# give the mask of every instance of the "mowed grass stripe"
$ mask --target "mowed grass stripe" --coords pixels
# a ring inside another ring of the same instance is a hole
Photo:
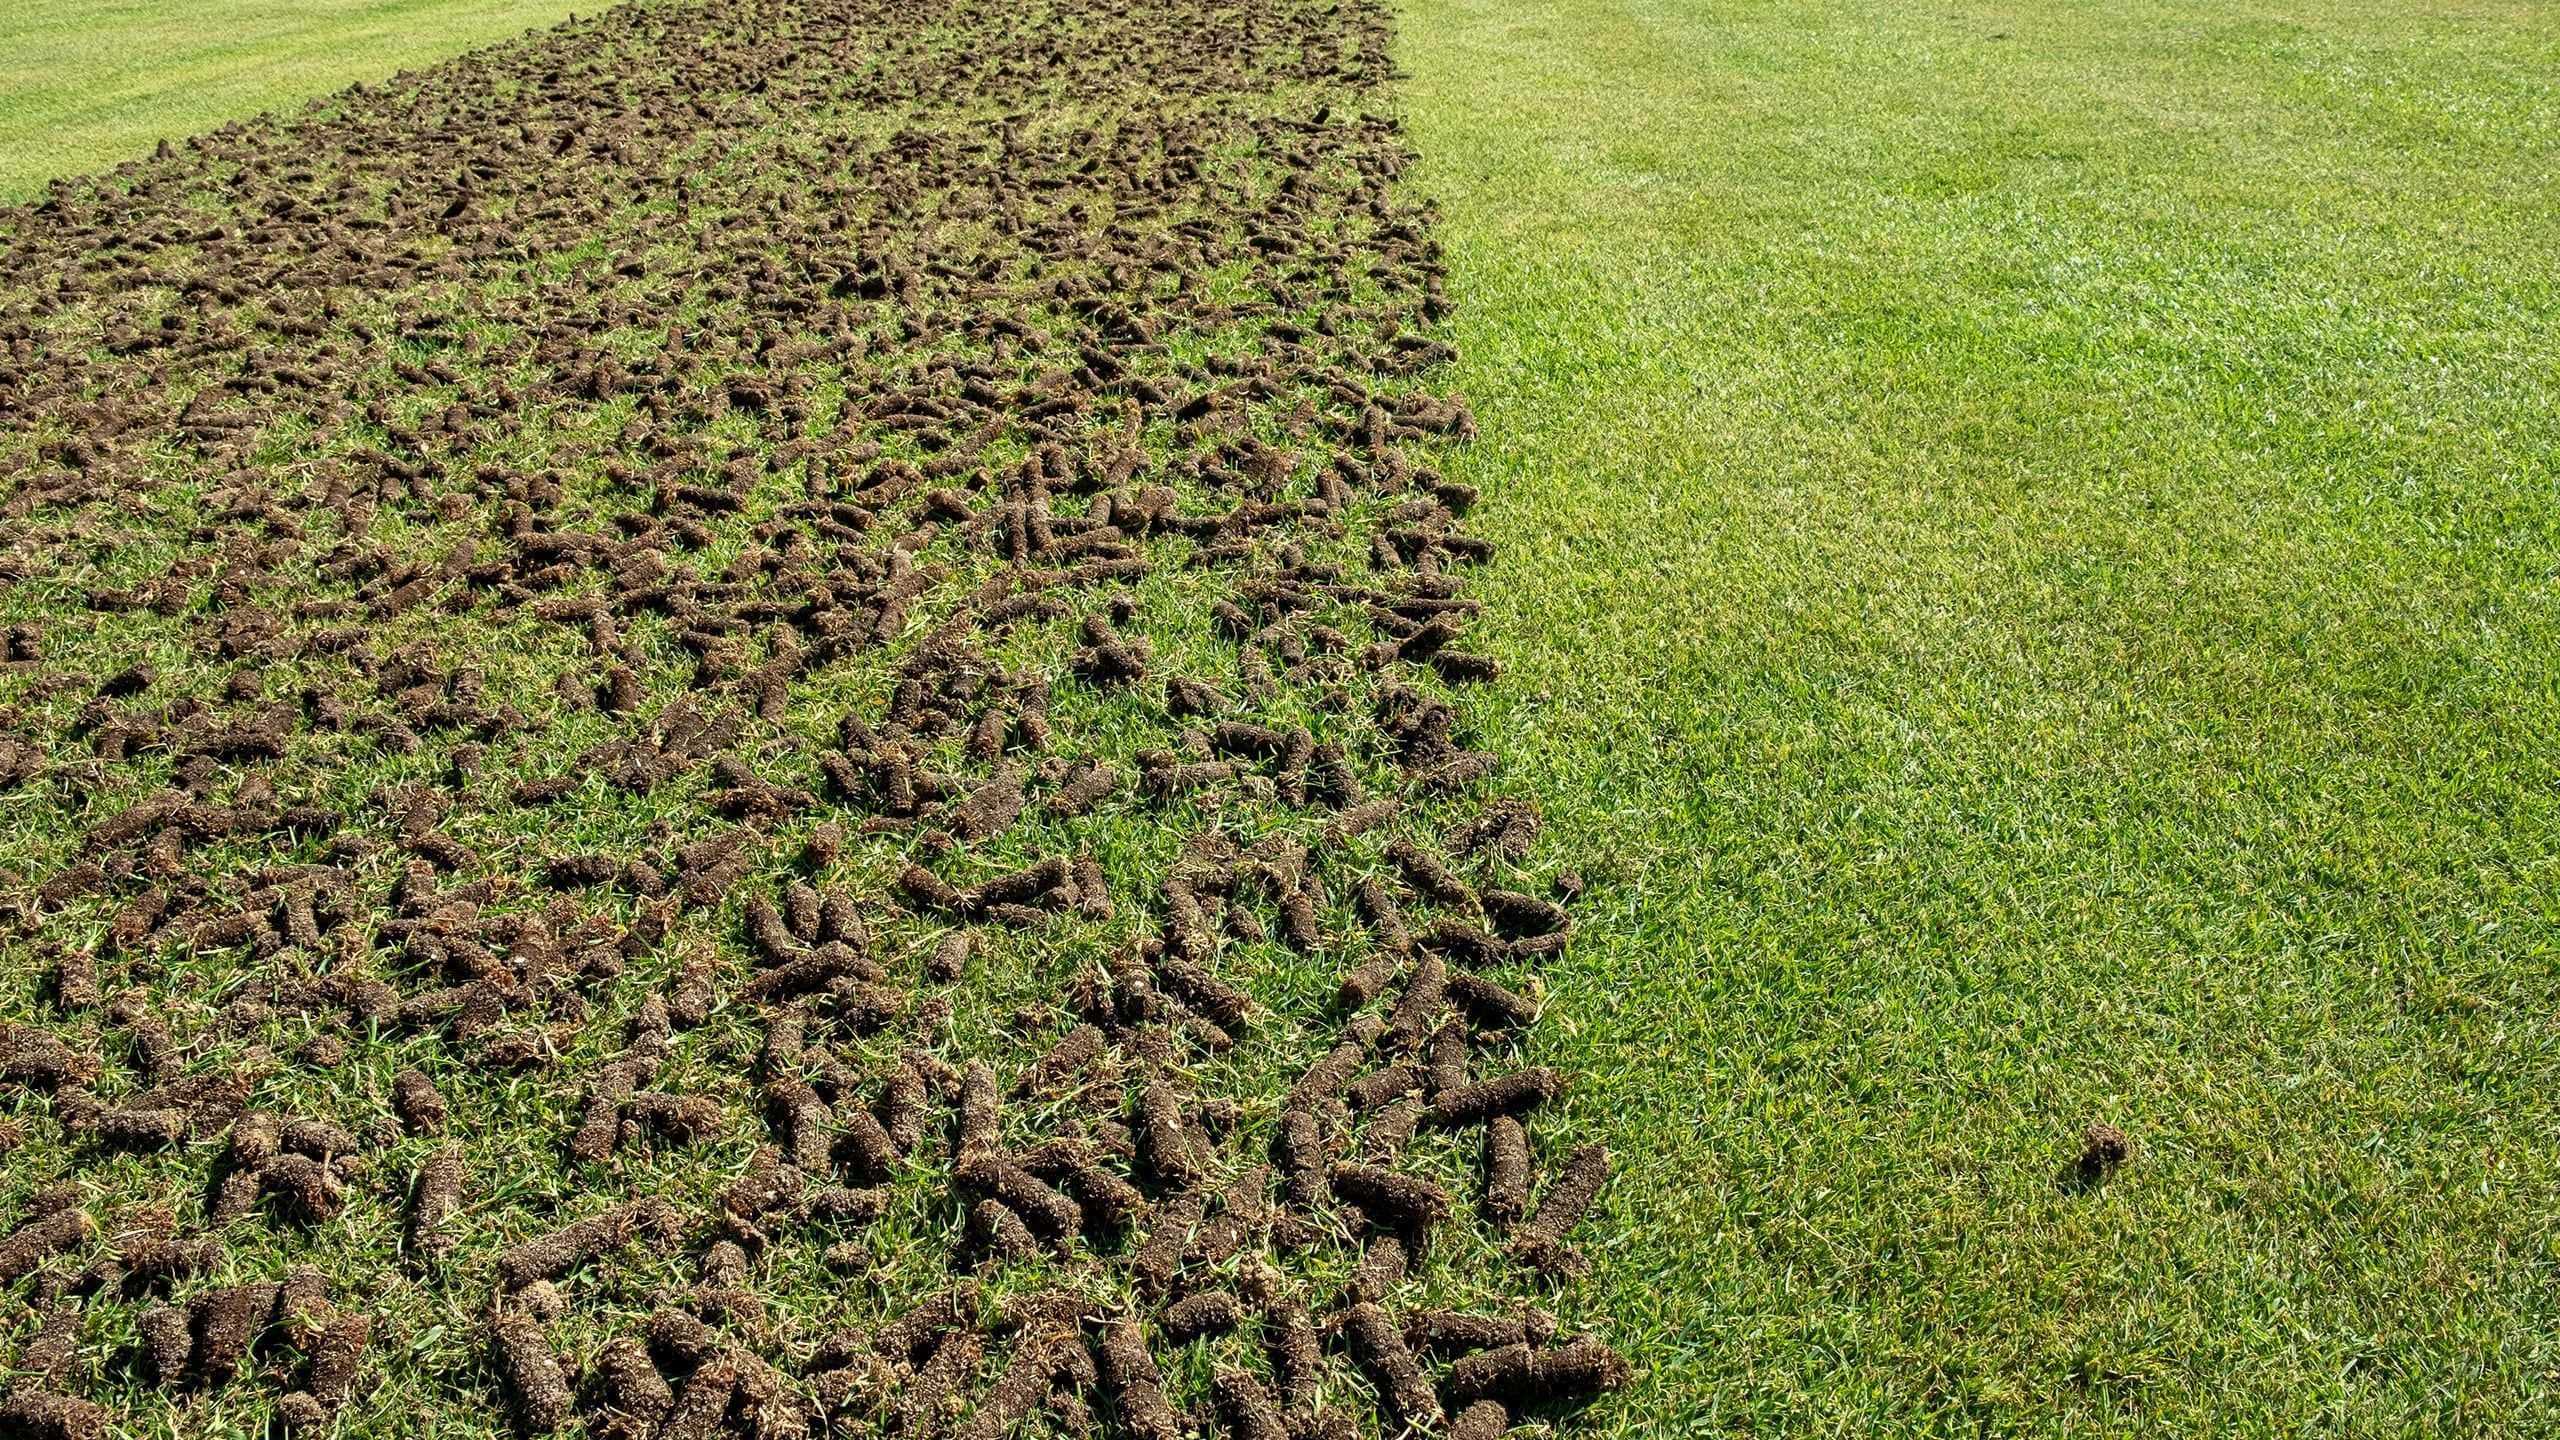
[[[1594,1076],[1568,1103],[1628,1160],[1590,1316],[1650,1365],[1614,1434],[2521,1434],[2560,1426],[2554,917],[2560,910],[2560,505],[2560,231],[2553,17],[2518,7],[1749,4],[1710,0],[1414,1],[1401,12],[1406,107],[1450,244],[1461,366],[1483,435],[1447,467],[1487,492],[1492,646],[1531,684],[1483,697],[1477,714],[1594,877],[1593,916],[1559,992],[1585,998],[1541,1057]],[[2132,1132],[2134,1163],[2093,1193],[2058,1185],[2096,1118]]]
[[[16,0],[0,12],[0,202],[30,198],[52,178],[87,171],[259,112],[287,109],[355,82],[370,82],[558,21],[573,11],[607,8],[561,0],[247,0],[211,5],[155,0]]]

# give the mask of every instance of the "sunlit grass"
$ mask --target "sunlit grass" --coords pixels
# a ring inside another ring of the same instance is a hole
[[[0,9],[0,200],[31,197],[52,177],[100,168],[256,112],[287,109],[353,82],[379,80],[402,68],[422,66],[604,4],[563,0],[224,0],[216,5],[172,0],[15,0]]]
[[[1564,1002],[1551,1058],[1590,1073],[1573,1110],[1622,1157],[1598,1291],[1574,1302],[1648,1367],[1614,1433],[2523,1433],[2560,1424],[2560,1163],[2554,1163],[2560,569],[2560,228],[2560,25],[2531,8],[1632,3],[1415,0],[1401,31],[1420,183],[1441,197],[1479,443],[1448,465],[1488,494],[1478,523],[1507,548],[1487,584],[1490,632],[1519,682],[1488,691],[1478,713],[1597,881],[1581,947],[1550,976]],[[2134,1165],[2091,1194],[2056,1184],[2094,1118],[2133,1133]]]

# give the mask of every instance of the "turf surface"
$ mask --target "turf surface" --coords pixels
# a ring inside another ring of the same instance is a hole
[[[355,81],[380,79],[399,69],[428,64],[533,27],[552,24],[578,7],[565,0],[231,0],[209,5],[182,0],[16,0],[0,10],[0,201],[27,198],[53,177],[97,168],[255,112],[292,107]]]
[[[1444,199],[1465,389],[1484,435],[1449,468],[1487,491],[1492,646],[1530,682],[1487,697],[1488,731],[1600,882],[1560,992],[1580,1031],[1550,1057],[1597,1075],[1571,1102],[1623,1157],[1598,1305],[1648,1371],[1619,1433],[2522,1433],[2560,1426],[2554,918],[2560,918],[2560,603],[2560,419],[2560,114],[2551,83],[2560,27],[2534,7],[1753,4],[1413,0],[1399,42],[1423,183]],[[2094,1118],[2131,1132],[2135,1163],[2092,1194],[2056,1184]]]
[[[1485,434],[1447,468],[1489,492],[1477,523],[1506,545],[1485,630],[1523,679],[1479,711],[1600,883],[1558,982],[1579,1124],[1603,1128],[1629,1168],[1604,1206],[1601,1288],[1583,1308],[1647,1368],[1602,1420],[1624,1435],[1725,1431],[2495,1433],[2555,1425],[2554,818],[2554,452],[2553,24],[2530,6],[1966,7],[1418,3],[1403,14],[1407,112],[1446,213],[1467,389]],[[2057,1182],[2096,1117],[2132,1131],[2134,1164],[2087,1194]]]

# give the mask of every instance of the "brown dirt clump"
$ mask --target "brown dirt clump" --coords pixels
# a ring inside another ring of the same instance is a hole
[[[1138,1440],[1177,1440],[1186,1428],[1166,1395],[1163,1378],[1138,1321],[1121,1319],[1106,1323],[1098,1350],[1100,1381],[1112,1397],[1122,1426]]]
[[[15,1280],[29,1273],[47,1257],[75,1246],[93,1234],[96,1227],[84,1212],[66,1209],[28,1221],[0,1240],[0,1282]]]
[[[1467,1404],[1452,1420],[1446,1433],[1449,1440],[1498,1440],[1512,1427],[1509,1410],[1500,1401],[1486,1399]]]
[[[1547,1405],[1588,1400],[1624,1385],[1632,1374],[1626,1361],[1606,1346],[1586,1338],[1546,1351],[1522,1343],[1465,1357],[1451,1367],[1446,1382],[1452,1398],[1463,1404],[1491,1398],[1526,1405]]]
[[[409,1246],[422,1256],[433,1258],[448,1252],[457,1241],[450,1226],[460,1207],[465,1175],[462,1152],[458,1145],[447,1145],[432,1153],[421,1167],[414,1185],[407,1233]]]
[[[22,1435],[31,1440],[103,1440],[111,1431],[111,1417],[104,1408],[81,1398],[20,1384],[0,1397],[0,1434]]]
[[[2074,1164],[2070,1178],[2078,1187],[2095,1186],[2114,1174],[2131,1156],[2131,1142],[2123,1131],[2110,1123],[2099,1121],[2090,1123],[2084,1134],[2081,1153]]]
[[[497,1369],[513,1399],[518,1427],[526,1435],[547,1435],[560,1429],[571,1417],[574,1397],[561,1363],[537,1320],[521,1312],[501,1312],[490,1323],[490,1341]]]
[[[1538,1210],[1511,1241],[1511,1254],[1536,1268],[1556,1273],[1579,1273],[1587,1263],[1565,1244],[1565,1238],[1597,1196],[1610,1168],[1606,1148],[1587,1144],[1573,1151],[1539,1203]]]
[[[1421,1367],[1388,1314],[1374,1302],[1361,1302],[1343,1314],[1340,1330],[1354,1358],[1380,1392],[1395,1423],[1411,1427],[1438,1426],[1443,1415],[1438,1400]]]
[[[641,1440],[655,1435],[674,1405],[674,1393],[638,1339],[623,1335],[608,1342],[595,1360],[589,1385],[596,1407],[589,1412],[587,1423],[591,1432],[618,1440]]]

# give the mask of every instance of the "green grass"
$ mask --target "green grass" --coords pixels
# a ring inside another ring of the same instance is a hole
[[[0,201],[31,197],[53,176],[97,169],[249,114],[289,107],[357,81],[381,79],[402,68],[422,66],[531,28],[555,23],[575,9],[602,10],[600,0],[580,6],[573,0],[220,0],[13,0],[0,8]]]
[[[1446,466],[1488,492],[1477,526],[1505,543],[1484,631],[1512,668],[1477,713],[1594,881],[1579,948],[1553,968],[1552,1058],[1588,1073],[1570,1107],[1624,1167],[1590,1239],[1600,1277],[1560,1302],[1640,1359],[1639,1388],[1599,1413],[1605,1434],[2530,1434],[2560,1427],[2560,598],[2560,96],[2560,23],[2530,6],[2152,6],[1412,0],[1402,42],[1421,183],[1442,198],[1479,442]],[[562,13],[553,3],[272,4],[200,19],[177,7],[38,0],[0,19],[0,190],[459,48]],[[2136,1162],[2087,1194],[2057,1183],[2092,1118],[2132,1132]]]
[[[1650,1368],[1614,1434],[2545,1433],[2560,1425],[2559,1037],[2560,754],[2560,465],[2560,23],[2530,6],[1727,3],[1723,0],[1412,0],[1401,37],[1421,183],[1444,199],[1464,364],[1485,437],[1450,468],[1487,491],[1492,641],[1514,669],[1480,714],[1598,880],[1581,948],[1551,976],[1571,1018],[1554,1057],[1592,1073],[1573,1105],[1624,1161],[1594,1315]],[[2137,1163],[2093,1194],[2056,1185],[2086,1122],[2104,1116],[2134,1135]]]

